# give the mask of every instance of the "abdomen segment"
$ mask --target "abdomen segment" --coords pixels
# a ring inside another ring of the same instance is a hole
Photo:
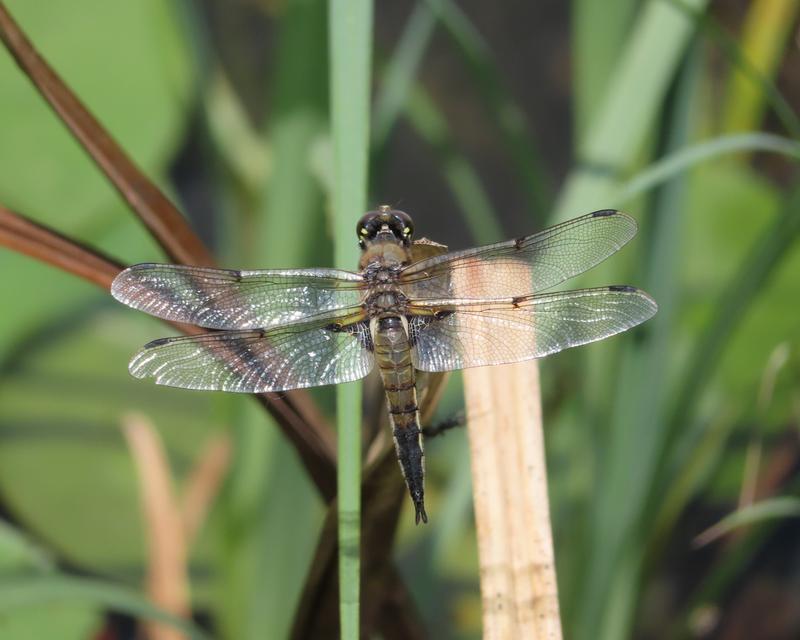
[[[386,393],[390,419],[397,456],[416,511],[416,522],[427,522],[427,516],[424,505],[424,458],[416,392],[414,371],[411,361],[411,354],[406,325],[400,316],[391,316],[375,320],[373,332],[374,352]]]

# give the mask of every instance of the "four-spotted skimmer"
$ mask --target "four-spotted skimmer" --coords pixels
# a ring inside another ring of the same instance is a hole
[[[362,251],[359,272],[330,269],[240,271],[143,263],[124,270],[114,281],[111,294],[125,304],[158,317],[219,331],[201,335],[158,339],[146,345],[130,362],[130,372],[138,378],[153,377],[158,384],[187,388],[251,393],[272,392],[347,382],[363,378],[377,365],[385,389],[398,459],[416,510],[416,521],[428,521],[424,505],[424,468],[415,371],[436,372],[534,359],[611,336],[635,326],[653,316],[658,306],[645,292],[626,285],[541,294],[546,290],[596,265],[622,247],[637,231],[633,219],[614,210],[598,211],[546,229],[540,233],[482,247],[447,253],[427,241],[412,242],[413,224],[408,214],[384,206],[363,216],[356,229]]]

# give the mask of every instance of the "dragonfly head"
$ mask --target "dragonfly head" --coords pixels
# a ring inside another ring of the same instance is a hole
[[[405,246],[410,246],[413,234],[413,223],[411,217],[403,211],[391,209],[388,205],[384,205],[373,211],[367,212],[358,222],[356,230],[361,248],[365,249],[374,243],[389,242],[400,242]]]

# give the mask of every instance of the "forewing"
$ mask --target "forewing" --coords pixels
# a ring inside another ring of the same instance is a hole
[[[267,331],[233,331],[156,340],[146,345],[130,362],[129,371],[137,378],[154,377],[157,384],[191,389],[214,390],[249,393],[270,392],[333,384],[357,380],[367,375],[373,367],[370,332],[366,323],[360,322],[338,330],[318,323],[294,325]]]
[[[466,300],[494,299],[531,294],[548,289],[594,266],[618,250],[636,234],[637,225],[631,217],[616,211],[606,210],[592,213],[546,229],[534,235],[482,247],[453,252],[413,263],[403,270],[400,281],[404,294],[412,301],[451,298]]]
[[[656,303],[644,292],[632,287],[603,287],[490,303],[458,306],[438,312],[438,316],[417,315],[410,318],[409,325],[414,367],[424,371],[442,371],[517,362],[545,356],[572,347],[600,340],[631,328],[652,317],[657,309]]]
[[[118,300],[129,306],[164,319],[193,324],[212,329],[246,329],[265,328],[328,316],[347,315],[360,304],[363,279],[359,274],[334,269],[313,269],[258,271],[238,271],[147,263],[133,266],[120,273],[112,284],[111,293]]]

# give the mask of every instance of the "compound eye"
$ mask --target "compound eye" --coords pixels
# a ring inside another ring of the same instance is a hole
[[[368,229],[366,227],[362,226],[359,230],[359,235],[363,236],[367,236],[369,233]]]
[[[412,232],[412,230],[411,226],[405,226],[402,231],[403,235],[406,236],[410,236]]]

